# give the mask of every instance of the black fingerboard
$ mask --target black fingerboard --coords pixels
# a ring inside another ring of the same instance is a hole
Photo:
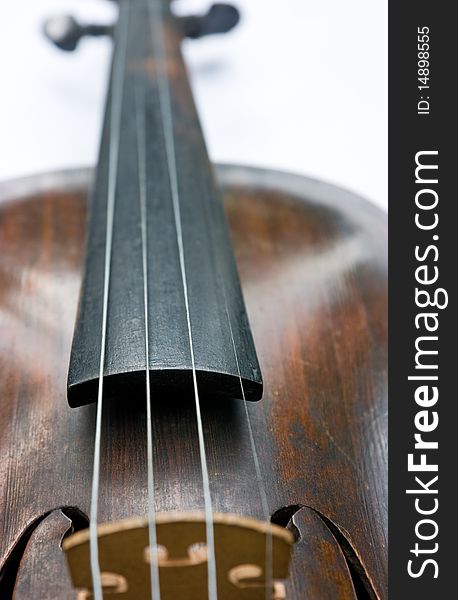
[[[194,366],[200,394],[204,396],[258,399],[262,396],[262,380],[247,316],[220,193],[215,182],[180,50],[180,36],[166,2],[140,0],[120,3],[120,15],[115,32],[113,58],[96,178],[89,208],[85,267],[68,374],[68,400],[72,407],[97,401],[103,344],[103,397],[129,401],[144,397],[146,368],[150,373],[151,393],[168,399],[192,393]]]

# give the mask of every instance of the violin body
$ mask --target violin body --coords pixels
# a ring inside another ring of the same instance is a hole
[[[303,177],[226,165],[215,170],[221,188],[247,310],[264,379],[264,398],[248,407],[273,522],[289,528],[296,538],[286,589],[287,600],[387,599],[387,421],[387,379],[386,375],[387,309],[386,218],[379,210],[350,193]],[[75,599],[61,546],[63,536],[88,526],[96,405],[71,409],[66,402],[66,380],[84,259],[87,192],[93,172],[84,170],[38,176],[0,186],[0,377],[3,386],[0,407],[0,599]],[[147,513],[145,409],[141,399],[129,397],[104,405],[99,504],[99,523]],[[201,401],[213,510],[263,518],[243,404],[240,400]],[[157,395],[152,391],[156,507],[158,511],[190,511],[202,508],[201,476],[192,398]]]

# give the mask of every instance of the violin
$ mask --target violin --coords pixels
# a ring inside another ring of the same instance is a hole
[[[333,185],[286,173],[210,163],[180,49],[181,39],[230,30],[239,18],[233,6],[217,5],[200,17],[176,17],[166,0],[120,0],[118,22],[112,27],[82,27],[70,18],[48,23],[47,34],[66,51],[74,48],[82,35],[112,34],[114,50],[97,168],[62,171],[0,184],[0,377],[2,393],[0,407],[0,600],[120,598],[128,600],[371,600],[387,598],[387,235],[385,215],[367,201]]]

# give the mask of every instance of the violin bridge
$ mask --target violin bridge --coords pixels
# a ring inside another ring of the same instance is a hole
[[[104,598],[119,595],[126,600],[152,600],[150,580],[151,560],[157,560],[159,575],[161,600],[201,600],[207,597],[207,547],[205,543],[205,516],[200,513],[160,513],[156,518],[157,547],[153,554],[149,546],[148,520],[144,518],[130,519],[98,526],[99,560]],[[215,514],[213,518],[215,553],[217,572],[218,600],[265,600],[270,587],[272,600],[284,600],[286,596],[283,580],[287,578],[293,538],[290,532],[281,527],[252,519],[228,514]],[[93,599],[90,563],[89,529],[70,535],[63,543],[73,584],[77,591],[77,600]],[[271,552],[268,565],[265,569],[267,554]]]

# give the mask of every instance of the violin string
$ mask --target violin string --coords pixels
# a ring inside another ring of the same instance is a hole
[[[101,342],[98,387],[96,421],[90,513],[89,535],[90,553],[90,564],[93,587],[94,600],[103,600],[101,574],[99,560],[97,528],[100,469],[100,455],[103,402],[103,385],[105,361],[108,304],[110,281],[113,228],[120,136],[121,118],[123,98],[123,89],[122,84],[126,57],[128,24],[128,14],[124,17],[123,3],[121,3],[119,20],[120,26],[119,59],[114,62],[113,66],[112,81],[110,127],[107,204],[103,298]]]
[[[146,152],[145,121],[146,105],[145,98],[146,88],[140,90],[138,81],[135,87],[136,106],[137,151],[138,159],[139,191],[142,256],[143,284],[144,317],[145,325],[145,359],[147,448],[148,524],[148,529],[150,553],[150,572],[151,594],[152,599],[157,600],[161,599],[158,558],[156,512],[155,508],[154,491],[153,446],[150,381],[149,358],[149,331],[148,308],[148,272],[147,249],[147,216],[146,193]]]
[[[244,388],[240,367],[237,350],[233,333],[231,320],[228,309],[226,291],[223,283],[223,293],[225,301],[225,308],[228,321],[231,339],[242,396],[243,404],[247,422],[251,450],[261,502],[262,509],[265,521],[269,524],[269,529],[266,537],[265,560],[265,575],[267,584],[266,587],[266,600],[271,600],[272,596],[273,576],[273,543],[269,507],[266,489],[263,478],[258,454],[255,441]]]
[[[173,133],[173,120],[169,84],[167,76],[164,72],[165,56],[163,34],[161,26],[162,16],[161,5],[153,0],[149,0],[152,36],[158,62],[158,78],[159,102],[162,115],[162,126],[164,137],[175,224],[186,316],[191,360],[199,449],[203,486],[206,538],[207,552],[207,573],[208,595],[209,600],[217,600],[217,579],[215,549],[212,507],[204,436],[197,380],[189,302],[181,217],[175,148]]]

